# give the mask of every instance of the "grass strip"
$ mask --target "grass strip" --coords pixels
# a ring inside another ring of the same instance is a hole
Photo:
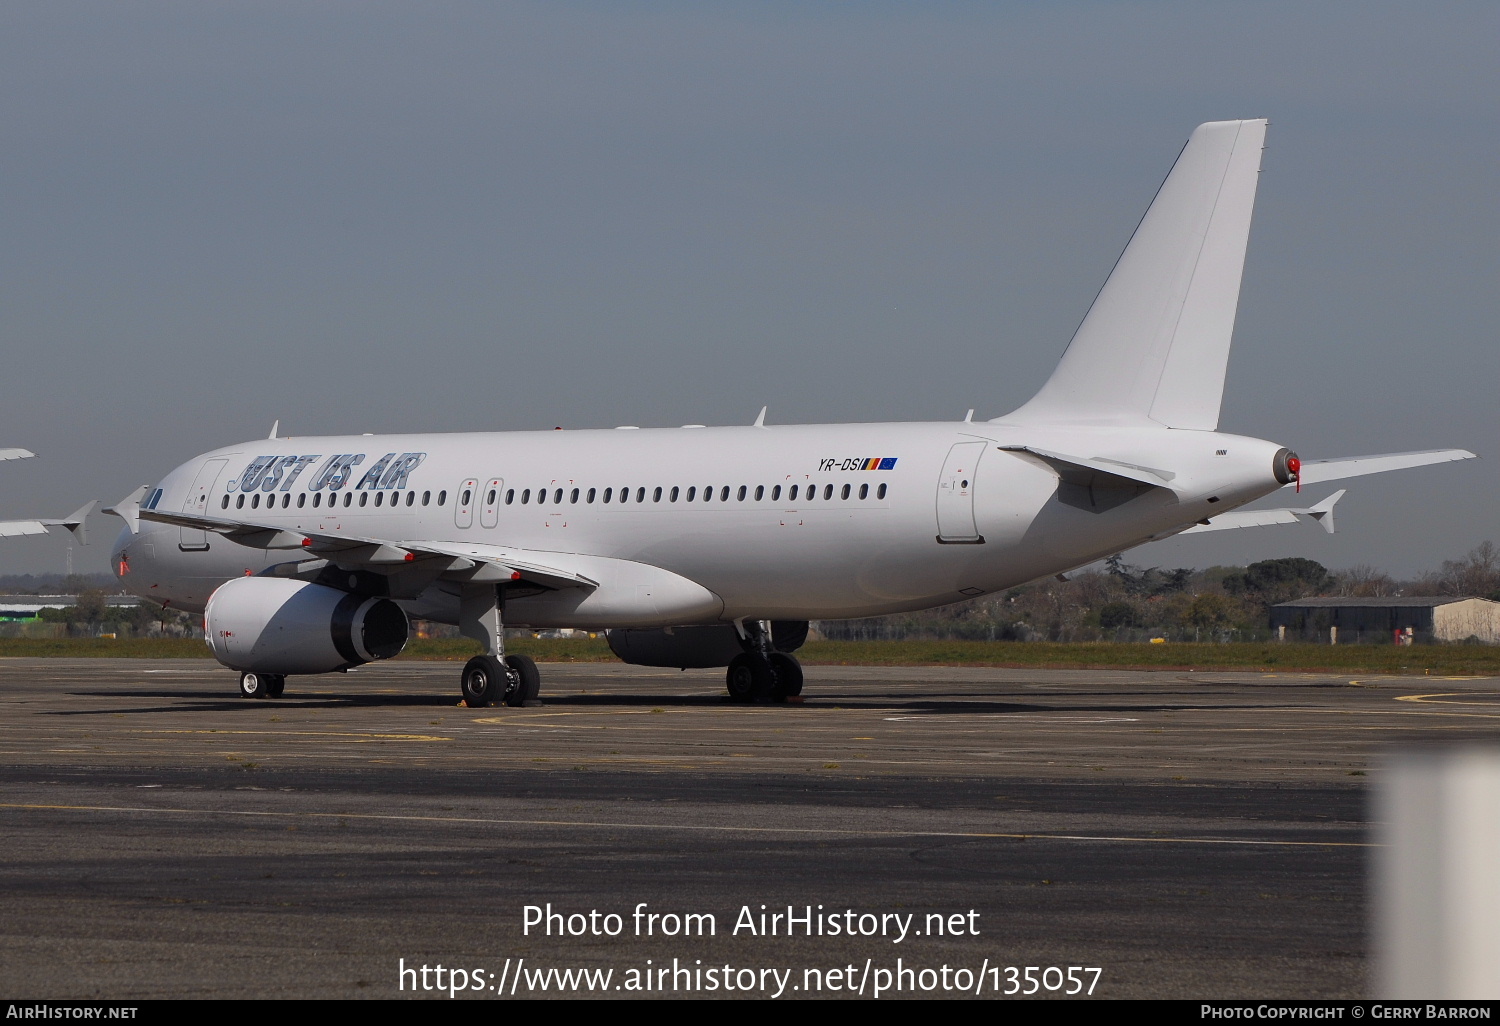
[[[806,665],[979,666],[1010,668],[1233,670],[1255,671],[1500,676],[1500,647],[1465,645],[1380,646],[1255,643],[1216,644],[1196,643],[1140,644],[953,641],[811,641],[796,654]],[[200,639],[44,639],[0,638],[0,657],[213,658],[208,648]],[[615,662],[604,639],[519,639],[507,640],[507,651],[527,654],[541,662]],[[466,639],[413,639],[400,659],[462,661],[479,652],[478,644]]]

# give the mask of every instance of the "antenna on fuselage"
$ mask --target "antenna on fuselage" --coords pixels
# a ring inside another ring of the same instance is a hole
[[[764,423],[768,408],[768,406],[763,406],[755,420],[752,426],[759,427],[765,427]]]

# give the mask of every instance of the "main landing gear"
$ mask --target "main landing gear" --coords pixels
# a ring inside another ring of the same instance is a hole
[[[502,616],[503,604],[498,586],[491,584],[467,585],[460,596],[460,633],[479,641],[486,647],[485,654],[473,657],[465,665],[461,680],[461,690],[465,706],[479,708],[499,703],[514,707],[539,705],[540,677],[534,660],[524,654],[505,656]]]
[[[250,672],[241,673],[239,684],[242,696],[246,698],[280,698],[284,692],[286,676],[281,674],[269,674]]]
[[[741,624],[741,640],[747,650],[731,660],[726,673],[726,685],[730,698],[737,702],[785,701],[800,695],[803,687],[803,673],[799,661],[791,655],[773,650],[769,621],[747,621]]]

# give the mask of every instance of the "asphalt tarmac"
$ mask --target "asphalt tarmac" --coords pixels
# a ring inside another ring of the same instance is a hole
[[[241,700],[233,674],[204,661],[0,660],[0,998],[395,997],[506,999],[543,996],[874,997],[1092,993],[1092,997],[1358,997],[1367,995],[1366,800],[1384,749],[1412,741],[1495,739],[1500,721],[1500,679],[1233,673],[809,667],[802,705],[735,706],[722,697],[721,675],[608,665],[543,664],[543,708],[469,710],[458,705],[458,664],[398,662],[320,678],[291,678],[282,700]]]

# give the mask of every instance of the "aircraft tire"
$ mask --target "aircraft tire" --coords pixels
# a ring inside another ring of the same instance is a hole
[[[274,674],[272,675],[262,675],[265,682],[265,695],[270,698],[279,699],[284,694],[286,678],[284,674]]]
[[[726,672],[726,686],[732,700],[739,702],[750,702],[763,701],[771,697],[776,679],[775,672],[768,658],[758,653],[741,653],[731,661]]]
[[[775,675],[775,682],[772,692],[772,697],[779,700],[800,695],[803,689],[804,677],[800,663],[794,656],[778,652],[768,656]]]
[[[507,656],[505,661],[513,676],[513,683],[505,690],[504,701],[507,706],[520,707],[537,701],[540,689],[540,675],[534,660],[530,657],[522,654]]]
[[[483,708],[504,694],[508,674],[497,658],[489,655],[481,655],[471,658],[465,665],[461,680],[461,688],[465,706],[472,708]]]
[[[259,674],[252,672],[245,672],[240,675],[239,684],[240,691],[243,697],[252,699],[265,698],[267,691],[267,675]]]

